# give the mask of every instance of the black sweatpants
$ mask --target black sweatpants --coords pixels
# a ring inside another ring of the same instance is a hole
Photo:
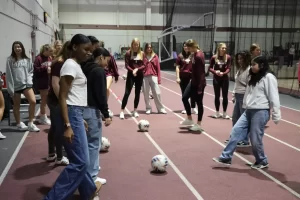
[[[189,101],[189,97],[190,98],[194,99],[198,107],[198,121],[202,121],[204,110],[203,104],[204,88],[201,94],[198,94],[198,92],[197,88],[193,87],[190,82],[186,88],[184,93],[182,97],[182,101],[184,105],[187,115],[191,115],[191,109],[188,99]]]
[[[180,80],[181,80],[180,85],[179,83],[181,89],[182,95],[182,97],[187,87],[190,82],[191,79],[188,77],[181,77]],[[191,108],[195,108],[196,107],[195,103],[196,105],[194,98],[191,98]]]
[[[127,105],[128,99],[130,95],[131,91],[133,87],[134,84],[135,86],[135,92],[134,105],[134,109],[136,109],[137,108],[139,103],[141,90],[143,82],[143,73],[139,71],[137,72],[137,76],[133,76],[133,73],[131,72],[127,72],[127,76],[125,88],[125,93],[122,100],[122,104],[121,109],[125,109],[126,105]]]
[[[228,104],[228,95],[229,83],[229,79],[224,79],[216,80],[214,77],[213,82],[213,84],[215,96],[215,107],[217,112],[219,111],[220,105],[220,93],[222,90],[222,96],[223,100],[222,103],[223,107],[223,111],[226,112]]]

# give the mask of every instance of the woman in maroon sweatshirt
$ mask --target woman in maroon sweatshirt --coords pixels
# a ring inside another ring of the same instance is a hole
[[[153,97],[155,102],[158,113],[166,114],[165,108],[161,102],[161,95],[160,97],[161,92],[159,86],[160,83],[161,85],[161,80],[160,65],[158,57],[154,52],[150,43],[146,43],[144,50],[145,50],[144,61],[145,62],[144,77],[143,87],[145,103],[146,107],[146,114],[151,114],[152,110],[150,100],[149,98],[150,94],[150,89],[151,87]]]
[[[182,51],[178,56],[176,60],[175,67],[176,65],[176,81],[180,86],[182,94],[183,95],[186,88],[190,82],[191,78],[192,70],[192,66],[191,55],[189,51],[188,53],[188,49],[184,41]],[[195,101],[192,97],[191,100],[191,107],[196,115],[197,113],[198,115],[198,111],[196,108]],[[183,109],[182,114],[186,114],[186,111],[184,110]]]
[[[128,71],[126,80],[125,93],[122,100],[122,103],[120,115],[120,119],[124,119],[124,110],[127,104],[128,100],[130,94],[134,84],[135,84],[135,91],[134,106],[134,110],[132,114],[134,117],[138,117],[137,108],[139,103],[140,97],[140,93],[143,83],[143,72],[145,67],[144,62],[144,53],[145,52],[141,51],[139,39],[135,38],[134,38],[131,43],[131,49],[126,52],[125,57],[125,66]]]
[[[197,48],[199,47],[196,41],[192,39],[190,39],[186,41],[186,46],[188,47],[188,51],[192,54],[191,58],[192,62],[192,72],[191,81],[185,90],[182,99],[187,114],[187,118],[183,121],[180,123],[183,125],[192,125],[192,127],[188,130],[193,131],[204,131],[201,127],[201,123],[203,115],[204,110],[203,105],[203,100],[204,90],[206,86],[205,69],[205,60],[203,52]],[[198,119],[196,124],[195,125],[192,119],[190,103],[188,101],[190,97],[194,98],[195,101],[198,107]]]
[[[213,84],[215,96],[215,104],[216,114],[212,116],[214,117],[212,118],[219,118],[223,117],[225,119],[230,119],[226,112],[227,110],[228,102],[228,98],[229,80],[228,73],[230,72],[231,66],[231,58],[227,53],[226,55],[226,50],[227,48],[225,43],[219,43],[217,47],[217,51],[216,55],[212,56],[210,63],[209,71],[213,74]],[[223,100],[222,104],[223,106],[223,114],[222,116],[219,112],[220,104],[220,93],[222,89],[222,94]]]
[[[51,121],[47,118],[46,112],[47,100],[49,85],[49,78],[51,71],[51,61],[52,61],[51,57],[53,53],[53,51],[52,47],[48,44],[42,46],[40,50],[40,54],[35,58],[34,65],[34,75],[33,73],[34,79],[35,89],[39,91],[40,93],[41,98],[40,109],[40,118],[39,122],[42,124],[50,125]]]

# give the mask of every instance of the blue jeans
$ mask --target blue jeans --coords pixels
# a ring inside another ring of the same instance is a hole
[[[71,198],[73,194],[76,190],[78,188],[81,198],[81,199],[86,200],[90,199],[96,190],[96,186],[91,176],[87,171],[89,163],[89,157],[87,140],[86,133],[83,121],[83,113],[84,107],[74,106],[68,106],[68,114],[71,126],[74,133],[74,137],[72,143],[69,143],[65,140],[63,140],[63,144],[69,160],[70,164],[66,166],[57,179],[54,185],[51,190],[44,199],[47,200],[67,200]]]
[[[236,148],[238,142],[245,138],[249,131],[250,140],[252,145],[252,150],[257,163],[267,163],[267,158],[264,153],[264,149],[262,140],[264,135],[264,129],[266,125],[270,118],[270,111],[268,110],[250,109],[252,110],[246,110],[238,120],[234,126],[232,130],[230,139],[227,145],[223,151],[220,157],[222,159],[232,159],[233,154]]]
[[[243,102],[244,94],[240,94],[236,93],[235,96],[235,101],[233,113],[232,120],[233,126],[234,126],[242,114],[244,113],[245,109],[243,107]],[[249,134],[247,134],[246,137],[241,140],[241,142],[243,142],[247,144],[249,144]]]
[[[102,136],[102,125],[100,111],[94,108],[88,107],[87,106],[84,110],[83,115],[84,120],[87,122],[88,126],[87,138],[88,144],[88,148],[90,160],[89,165],[87,170],[92,177],[94,181],[96,180],[99,170],[99,153],[101,144]]]

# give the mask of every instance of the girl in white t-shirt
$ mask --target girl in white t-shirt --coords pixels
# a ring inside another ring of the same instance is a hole
[[[63,137],[65,138],[63,142],[70,164],[66,166],[56,181],[52,189],[45,198],[45,200],[66,200],[70,198],[78,187],[82,199],[92,199],[97,194],[101,187],[101,183],[97,181],[95,183],[87,170],[89,163],[88,142],[87,144],[86,129],[83,117],[83,111],[87,104],[87,80],[79,64],[87,60],[87,59],[90,54],[91,43],[87,36],[80,34],[76,34],[71,40],[69,47],[70,53],[70,59],[66,60],[60,72],[60,80],[59,103],[60,105],[65,128]]]

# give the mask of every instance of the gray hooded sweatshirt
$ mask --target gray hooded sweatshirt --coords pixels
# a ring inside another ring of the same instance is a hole
[[[278,89],[278,85],[276,77],[272,74],[271,73],[267,73],[254,87],[247,84],[247,86],[243,101],[243,108],[246,109],[271,109],[272,111],[271,116],[273,121],[277,122],[281,120],[280,102]]]
[[[10,56],[7,60],[6,67],[6,79],[7,89],[9,94],[12,95],[17,91],[25,89],[33,86],[33,80],[32,82],[33,74],[33,65],[30,59],[23,58],[23,59],[17,61],[16,62],[14,58]]]

